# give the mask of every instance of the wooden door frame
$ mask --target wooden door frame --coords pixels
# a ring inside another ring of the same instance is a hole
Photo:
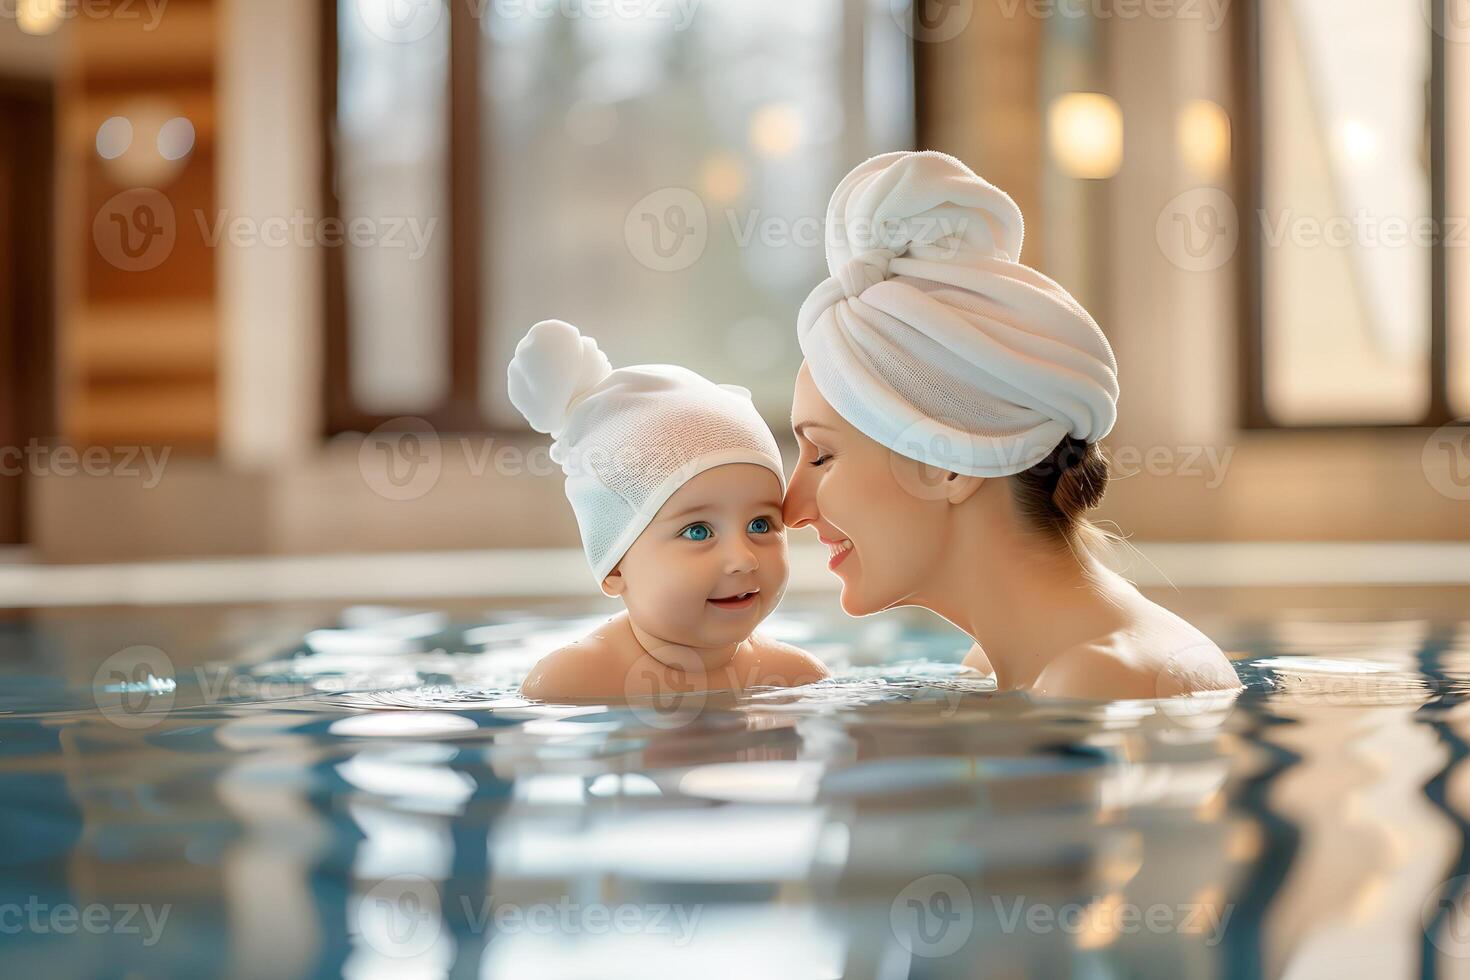
[[[0,449],[7,451],[0,464],[11,471],[32,439],[48,439],[55,431],[55,220],[54,179],[55,145],[54,89],[49,82],[0,76],[0,217],[0,311]],[[21,475],[0,475],[0,544],[24,544],[27,537],[29,482],[21,465]]]

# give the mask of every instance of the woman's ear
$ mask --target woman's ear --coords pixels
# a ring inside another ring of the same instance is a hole
[[[618,565],[604,579],[600,586],[604,594],[609,597],[620,597],[625,590],[626,582]]]
[[[985,482],[986,477],[968,476],[950,472],[945,479],[945,495],[948,502],[952,504],[959,504],[969,499]]]

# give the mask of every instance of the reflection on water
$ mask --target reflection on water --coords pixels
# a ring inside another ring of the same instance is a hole
[[[1235,704],[1043,704],[993,690],[956,666],[968,642],[903,616],[859,621],[799,610],[773,617],[768,631],[823,655],[836,677],[807,689],[702,697],[697,705],[540,705],[518,697],[515,687],[537,657],[585,631],[600,618],[359,608],[344,611],[329,629],[279,611],[214,610],[127,619],[78,614],[6,624],[0,640],[0,923],[6,976],[590,976],[805,977],[1462,975],[1470,963],[1465,743],[1470,646],[1463,624],[1394,617],[1363,623],[1325,615],[1236,623],[1222,636],[1248,689]]]

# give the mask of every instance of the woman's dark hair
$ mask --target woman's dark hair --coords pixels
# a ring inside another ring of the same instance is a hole
[[[1086,512],[1101,503],[1109,477],[1108,462],[1100,446],[1067,436],[1040,462],[1012,477],[1013,498],[1023,521],[1040,533],[1071,546],[1099,531],[1086,519]]]

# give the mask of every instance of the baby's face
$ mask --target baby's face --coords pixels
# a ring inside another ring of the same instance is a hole
[[[756,464],[736,463],[713,467],[687,482],[669,499],[619,563],[617,570],[623,576],[623,599],[636,625],[669,642],[704,648],[734,643],[745,639],[779,603],[789,578],[786,533],[781,520],[781,483],[772,471]],[[748,593],[747,599],[719,601]]]

